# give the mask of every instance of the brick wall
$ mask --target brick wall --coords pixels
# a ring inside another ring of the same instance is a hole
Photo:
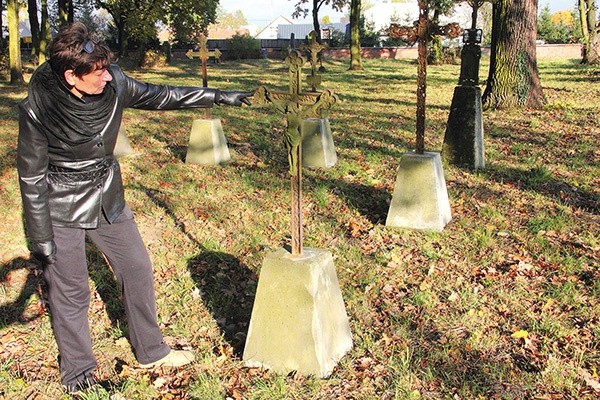
[[[536,51],[538,60],[547,60],[576,59],[581,58],[581,44],[548,44],[546,45],[538,45]],[[414,47],[400,47],[380,48],[366,47],[361,49],[361,57],[366,58],[401,59],[417,59],[417,46]],[[331,58],[350,58],[350,50],[346,48],[333,48],[325,51],[325,56]],[[482,56],[490,56],[490,47],[482,47]]]

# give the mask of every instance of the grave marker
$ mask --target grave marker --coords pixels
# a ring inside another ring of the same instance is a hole
[[[303,248],[302,208],[302,139],[301,126],[303,118],[310,115],[321,115],[338,100],[331,91],[301,93],[301,70],[306,60],[294,49],[286,59],[289,69],[289,92],[270,91],[262,85],[253,96],[258,105],[272,105],[286,116],[286,129],[284,139],[288,154],[292,201],[291,220],[292,245],[291,253],[282,248],[266,256],[262,266],[243,356],[246,367],[269,368],[281,373],[296,371],[302,374],[328,378],[337,363],[352,347],[352,339],[348,319],[340,290],[331,252],[324,250]]]
[[[230,154],[224,134],[221,121],[211,116],[211,108],[204,108],[205,119],[195,119],[192,126],[186,158],[186,163],[191,163],[207,165],[213,165],[222,163],[230,160]],[[202,70],[202,77],[203,87],[208,87],[207,60],[211,57],[220,58],[221,54],[219,48],[209,52],[207,45],[207,38],[201,34],[199,41],[199,47],[198,51],[188,50],[185,55],[191,59],[198,58],[201,60]]]

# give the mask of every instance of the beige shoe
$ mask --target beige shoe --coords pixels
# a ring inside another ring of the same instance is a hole
[[[194,355],[191,351],[181,350],[171,350],[170,353],[161,359],[151,363],[145,364],[140,363],[140,367],[146,369],[157,367],[159,366],[164,367],[180,367],[188,364],[196,360]]]

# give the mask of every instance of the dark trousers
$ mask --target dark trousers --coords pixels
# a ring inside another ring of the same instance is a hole
[[[85,236],[88,236],[108,260],[122,292],[131,343],[137,359],[140,363],[149,363],[160,359],[168,354],[170,349],[163,341],[163,337],[157,324],[152,265],[130,210],[128,206],[112,225],[104,220],[99,228],[87,230],[76,228],[54,227],[54,238],[57,249],[55,264],[45,266],[44,277],[48,286],[48,299],[51,317],[51,324],[60,354],[60,369],[62,383],[67,386],[83,381],[97,366],[96,358],[93,353],[88,318],[88,312],[90,297],[85,249]]]

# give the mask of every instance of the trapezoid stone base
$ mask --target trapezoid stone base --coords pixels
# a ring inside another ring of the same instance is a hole
[[[391,202],[386,221],[386,226],[408,228],[422,230],[428,230],[441,231],[451,219],[451,211],[445,181],[440,154],[432,152],[423,152],[425,154],[407,153],[402,156]]]
[[[125,128],[121,126],[118,133],[115,147],[113,153],[115,157],[120,157],[132,154],[133,153],[133,149],[129,142]]]
[[[193,123],[191,130],[188,148],[185,162],[189,163],[205,165],[217,165],[230,160],[230,155],[220,119],[195,119]]]
[[[331,253],[324,250],[305,248],[303,254],[295,256],[283,248],[266,256],[262,266],[242,361],[249,367],[260,367],[286,374],[294,370],[303,375],[313,375],[324,378],[329,376],[339,361],[352,347],[352,339],[348,320]]]
[[[442,158],[450,164],[467,167],[473,169],[485,168],[485,158],[484,151],[481,90],[478,86],[457,86],[455,89],[443,144],[442,153]]]
[[[333,167],[337,162],[337,156],[328,118],[307,118],[302,121],[301,131],[302,133],[302,164],[306,167]]]

